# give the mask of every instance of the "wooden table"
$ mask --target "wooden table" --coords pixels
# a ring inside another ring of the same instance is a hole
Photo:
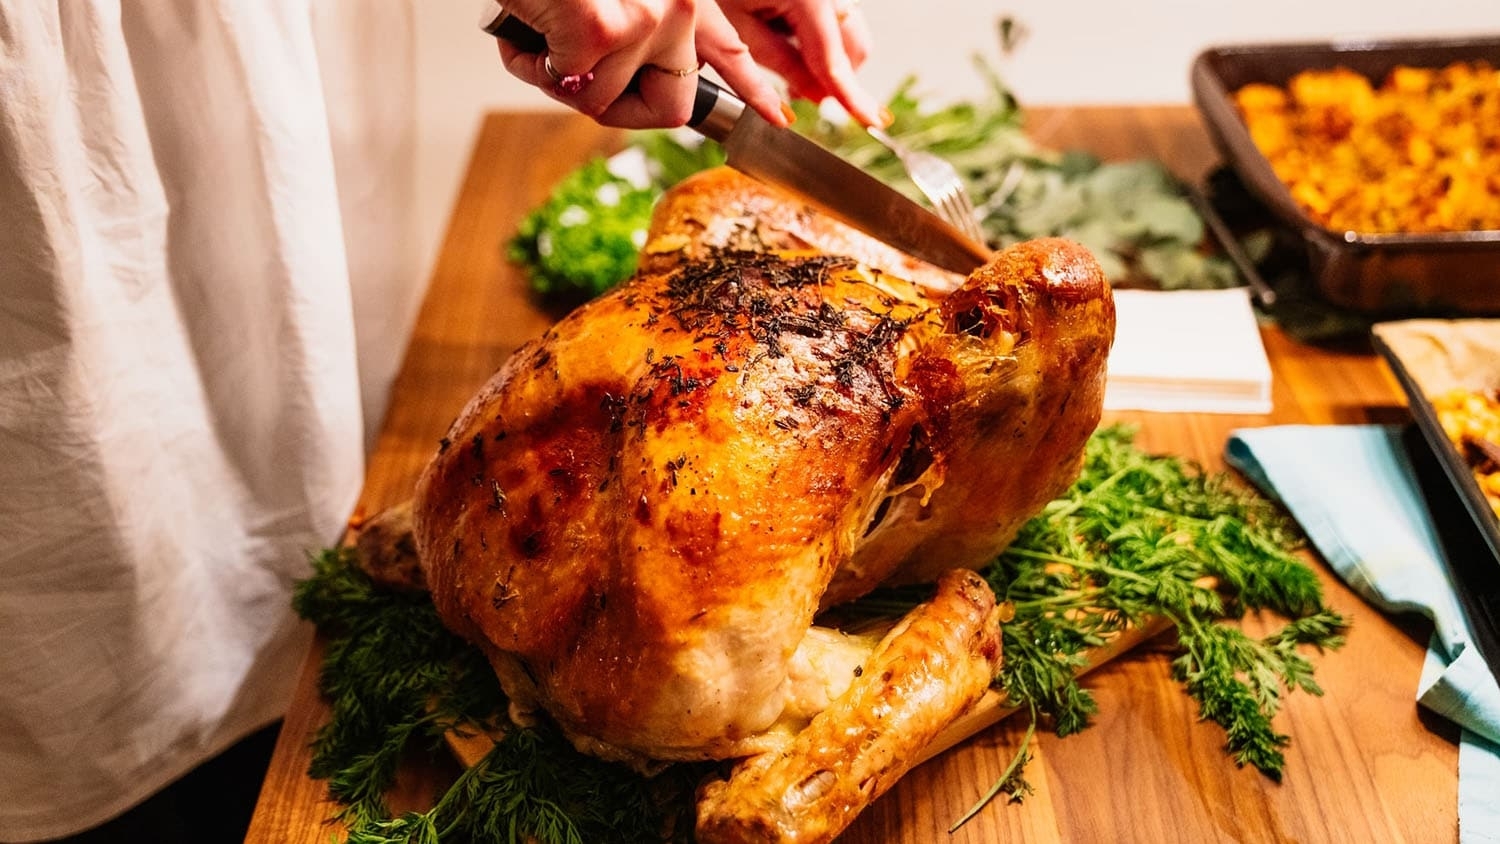
[[[1372,610],[1318,563],[1331,605],[1354,621],[1345,649],[1316,658],[1324,698],[1294,693],[1275,723],[1292,737],[1284,783],[1277,784],[1228,760],[1220,727],[1199,721],[1196,707],[1170,678],[1168,654],[1149,645],[1089,675],[1101,711],[1093,727],[1069,738],[1042,735],[1027,774],[1037,791],[1021,805],[993,805],[952,837],[945,829],[1001,774],[1025,727],[1012,718],[918,768],[859,818],[843,842],[1268,841],[1435,842],[1456,839],[1456,730],[1418,710],[1414,698],[1428,630],[1413,620],[1387,618]],[[504,259],[502,245],[524,212],[540,201],[556,180],[591,153],[616,149],[620,136],[574,115],[492,114],[484,120],[369,471],[359,510],[369,514],[408,497],[415,478],[459,408],[519,344],[542,331],[552,318],[526,299],[522,277]],[[1139,423],[1143,448],[1191,457],[1217,470],[1228,433],[1234,428],[1272,424],[1386,422],[1405,418],[1404,402],[1396,383],[1375,356],[1301,346],[1272,328],[1264,336],[1275,374],[1273,413],[1263,416],[1124,413],[1111,417]],[[1089,149],[1106,158],[1156,157],[1186,178],[1198,179],[1217,159],[1193,110],[1181,107],[1032,109],[1029,124],[1048,146]],[[327,844],[331,831],[324,783],[307,778],[308,742],[328,713],[314,686],[321,648],[311,650],[282,731],[247,841],[259,844]],[[415,758],[398,787],[397,803],[419,806],[453,772],[451,761]]]

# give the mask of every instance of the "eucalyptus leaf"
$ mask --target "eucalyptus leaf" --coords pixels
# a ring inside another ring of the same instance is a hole
[[[1120,230],[1123,235],[1140,240],[1168,241],[1175,243],[1196,243],[1203,238],[1205,229],[1202,220],[1189,202],[1179,197],[1159,193],[1142,196],[1129,206],[1122,218],[1132,224]]]
[[[1113,282],[1163,288],[1224,286],[1226,276],[1220,263],[1201,259],[1204,225],[1184,197],[1184,188],[1157,160],[1104,161],[1084,150],[1042,148],[1026,133],[1024,112],[1013,92],[990,65],[977,56],[973,65],[987,84],[987,96],[971,101],[941,103],[913,77],[905,78],[887,103],[894,119],[887,131],[912,148],[930,151],[949,159],[965,179],[989,245],[999,248],[1030,237],[1057,236],[1072,238],[1093,249]],[[566,220],[546,213],[530,216],[509,251],[513,259],[529,269],[534,287],[545,295],[582,290],[598,292],[621,279],[635,263],[627,251],[642,221],[639,203],[628,206],[635,216],[628,226],[613,224],[609,217],[625,213],[626,209],[584,207],[595,226],[614,234],[592,238],[587,231],[550,231]],[[826,115],[814,103],[794,102],[795,129],[918,202],[925,202],[896,157],[851,120]],[[720,147],[686,138],[679,132],[648,131],[632,134],[630,143],[644,153],[654,181],[653,196],[696,171],[724,163]],[[576,179],[558,190],[576,201]]]
[[[1138,259],[1143,269],[1160,282],[1163,289],[1182,289],[1194,286],[1201,286],[1203,282],[1210,282],[1221,288],[1237,286],[1239,280],[1233,266],[1226,260],[1217,256],[1209,256],[1168,247],[1146,247],[1140,251]]]

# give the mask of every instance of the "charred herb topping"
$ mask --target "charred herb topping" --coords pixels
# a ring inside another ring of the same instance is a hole
[[[1043,725],[1063,736],[1085,728],[1098,707],[1076,675],[1088,652],[1128,625],[1165,617],[1175,628],[1179,652],[1171,673],[1199,704],[1202,717],[1223,726],[1230,758],[1279,780],[1289,739],[1271,724],[1286,694],[1298,689],[1320,695],[1307,650],[1339,647],[1347,621],[1324,604],[1317,575],[1294,554],[1303,541],[1293,525],[1268,501],[1177,458],[1149,455],[1134,446],[1130,428],[1100,429],[1088,443],[1085,467],[1077,483],[1025,526],[1016,541],[982,572],[1004,604],[1004,660],[995,686],[1032,718],[1025,739],[1004,775],[966,818],[1000,793],[1019,801],[1028,791],[1024,773],[1033,731]],[[402,754],[413,742],[436,746],[445,730],[504,723],[505,701],[485,657],[442,626],[427,596],[381,592],[353,563],[351,549],[319,555],[312,576],[298,585],[294,605],[328,640],[320,684],[334,715],[315,740],[311,776],[327,779],[354,844],[529,839],[544,843],[685,840],[691,828],[693,786],[712,766],[674,765],[653,780],[576,752],[553,728],[510,728],[505,741],[453,785],[430,811],[391,818],[384,798]],[[924,589],[883,590],[845,608],[854,613],[894,617],[927,597]],[[1251,611],[1287,619],[1281,628],[1258,640],[1233,623]]]
[[[725,371],[738,372],[760,360],[784,358],[788,353],[785,338],[792,336],[824,341],[816,356],[825,366],[808,371],[809,382],[790,387],[794,404],[808,407],[827,374],[840,389],[855,387],[860,372],[870,373],[878,390],[888,397],[897,394],[890,376],[890,354],[911,323],[889,314],[898,305],[885,297],[869,296],[887,310],[883,313],[855,301],[846,312],[824,300],[822,289],[831,282],[833,274],[857,266],[851,258],[828,255],[786,257],[771,253],[719,251],[700,262],[676,269],[652,307],[670,315],[682,329],[692,333],[726,364]],[[742,360],[730,360],[731,347],[725,340],[731,336],[747,336],[759,349]],[[848,278],[847,284],[864,284]]]

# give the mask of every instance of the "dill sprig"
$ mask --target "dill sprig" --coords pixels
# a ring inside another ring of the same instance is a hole
[[[1147,619],[1167,619],[1175,629],[1180,653],[1172,663],[1173,675],[1199,704],[1201,716],[1222,725],[1232,760],[1279,779],[1289,738],[1271,726],[1285,694],[1298,689],[1320,695],[1305,648],[1338,648],[1347,622],[1324,605],[1318,577],[1294,554],[1303,541],[1293,524],[1270,502],[1185,460],[1147,454],[1133,445],[1133,428],[1101,428],[1089,441],[1082,475],[1065,495],[1048,505],[983,573],[1005,606],[1004,659],[996,684],[1012,705],[1031,712],[1027,737],[995,787],[973,807],[966,819],[1000,793],[1018,801],[1030,791],[1024,775],[1032,734],[1042,721],[1061,736],[1086,728],[1098,705],[1077,677],[1091,649]],[[311,578],[299,584],[293,606],[317,625],[328,643],[319,686],[332,704],[332,720],[315,737],[310,775],[328,780],[331,795],[341,802],[351,844],[430,844],[475,841],[583,842],[685,840],[691,831],[693,787],[708,767],[676,764],[652,779],[578,753],[554,729],[510,726],[499,686],[483,654],[444,628],[426,595],[382,592],[359,570],[349,549],[318,555]],[[402,754],[415,740],[435,745],[446,730],[505,727],[505,736],[485,759],[462,774],[429,811],[392,817],[384,798]],[[882,589],[847,608],[853,614],[899,615],[926,597],[925,588]],[[1252,637],[1234,622],[1251,612],[1286,623],[1262,638]]]
[[[483,653],[443,627],[428,595],[379,589],[358,566],[351,548],[324,551],[313,559],[313,575],[297,585],[293,601],[297,613],[316,624],[327,641],[319,687],[332,706],[331,719],[314,738],[309,776],[328,780],[330,795],[344,805],[338,817],[348,827],[348,844],[436,844],[440,842],[498,841],[573,844],[605,840],[625,842],[669,840],[692,826],[677,816],[690,809],[695,766],[680,765],[650,780],[622,767],[578,753],[554,728],[516,728],[505,715],[506,699]],[[504,736],[484,759],[463,773],[429,811],[392,817],[385,799],[402,756],[417,743],[436,748],[447,731],[504,728]]]
[[[446,731],[493,723],[503,708],[503,699],[496,676],[480,652],[443,628],[428,594],[395,592],[377,588],[355,563],[352,548],[326,550],[313,559],[313,576],[297,584],[292,607],[304,618],[314,622],[325,635],[326,644],[319,689],[331,705],[331,719],[314,737],[310,776],[328,779],[330,794],[346,806],[339,817],[352,828],[389,815],[384,796],[394,780],[401,757],[414,740],[423,739],[434,747]]]
[[[550,844],[587,844],[598,841],[649,842],[668,840],[689,827],[672,815],[667,805],[690,807],[691,784],[683,777],[694,766],[685,766],[650,781],[622,767],[579,754],[556,730],[512,728],[480,762],[465,771],[429,811],[369,822],[350,832],[348,844],[436,844],[443,841],[470,842],[546,842]]]

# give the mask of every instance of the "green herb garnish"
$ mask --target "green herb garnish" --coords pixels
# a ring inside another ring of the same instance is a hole
[[[1269,502],[1177,458],[1146,455],[1132,446],[1128,428],[1101,429],[1089,442],[1084,472],[1069,492],[1033,519],[988,575],[1000,598],[1014,604],[1016,616],[1003,630],[1007,659],[998,682],[1015,704],[1031,707],[1051,718],[1062,736],[1085,726],[1096,705],[1072,671],[1055,669],[1078,664],[1085,650],[1124,628],[1151,618],[1165,618],[1175,627],[1184,655],[1174,663],[1174,673],[1200,706],[1202,715],[1226,728],[1228,750],[1239,764],[1250,764],[1277,780],[1285,761],[1274,749],[1287,742],[1271,725],[1284,687],[1322,694],[1311,680],[1311,664],[1294,647],[1338,648],[1347,622],[1323,604],[1321,586],[1312,570],[1292,553],[1301,541],[1292,523]],[[1272,614],[1290,620],[1280,631],[1258,641],[1222,621],[1241,619],[1248,610]]]
[[[329,779],[330,795],[346,805],[340,817],[354,829],[389,814],[384,795],[393,782],[403,752],[413,740],[422,739],[435,748],[447,730],[489,725],[503,717],[504,700],[496,676],[482,653],[444,628],[427,593],[398,593],[380,589],[354,564],[353,549],[326,550],[313,560],[313,576],[297,584],[292,603],[298,614],[316,624],[327,640],[319,689],[331,704],[332,718],[315,736],[310,776]]]
[[[326,550],[313,560],[314,574],[298,584],[292,603],[299,615],[315,623],[327,641],[319,688],[331,703],[332,716],[315,737],[309,775],[329,781],[329,794],[344,805],[338,817],[348,828],[350,844],[433,843],[441,841],[537,841],[543,844],[576,844],[595,841],[656,841],[674,827],[675,814],[691,807],[690,765],[649,781],[625,768],[579,754],[555,729],[514,729],[505,716],[506,702],[491,665],[477,649],[444,628],[427,593],[395,593],[377,587],[357,566],[352,549]],[[479,763],[462,774],[430,811],[392,817],[385,799],[403,755],[414,745],[437,749],[448,730],[492,730],[500,724],[507,728],[504,739]]]
[[[1217,624],[1252,610],[1276,613],[1312,630],[1310,619],[1322,620],[1321,636],[1300,638],[1318,647],[1338,647],[1343,621],[1322,604],[1321,586],[1314,573],[1291,553],[1299,541],[1292,524],[1266,500],[1228,484],[1224,477],[1208,475],[1180,459],[1147,455],[1132,446],[1128,428],[1104,428],[1090,439],[1084,471],[1070,491],[1029,522],[987,575],[999,598],[1014,605],[1015,617],[1004,629],[1006,654],[1032,652],[1028,659],[1006,660],[999,683],[1016,705],[1033,706],[1053,719],[1063,736],[1084,726],[1095,705],[1071,670],[1046,671],[1082,659],[1083,651],[1126,627],[1153,617],[1167,618],[1178,630],[1181,644],[1197,655],[1187,690],[1204,706],[1204,714],[1231,731],[1230,750],[1238,755],[1250,738],[1269,740],[1277,699],[1275,679],[1299,688],[1302,674],[1249,644],[1219,653],[1209,642],[1251,642],[1239,629]],[[1257,707],[1229,723],[1205,700],[1226,693],[1226,685],[1253,689]],[[1282,760],[1250,759],[1267,775],[1279,776]],[[1223,684],[1205,683],[1204,669],[1217,672]]]
[[[1005,658],[996,684],[1011,705],[1046,719],[1061,737],[1086,728],[1098,705],[1077,677],[1090,649],[1105,644],[1111,636],[1156,617],[1173,625],[1182,654],[1173,663],[1173,674],[1199,704],[1202,717],[1226,729],[1226,749],[1238,765],[1250,764],[1275,781],[1281,779],[1287,738],[1271,724],[1285,692],[1297,689],[1320,695],[1309,661],[1296,648],[1334,649],[1342,645],[1347,620],[1324,605],[1317,575],[1293,554],[1302,541],[1293,524],[1270,502],[1178,458],[1148,455],[1135,447],[1131,428],[1116,426],[1098,430],[1088,443],[1084,470],[1071,489],[1030,521],[985,575],[1013,616],[1002,628]],[[1258,641],[1227,622],[1241,619],[1250,610],[1288,620],[1280,630]],[[887,590],[857,602],[880,614],[895,614],[921,598],[908,590]],[[1014,772],[1007,792],[1025,793]]]
[[[350,831],[349,844],[436,844],[440,842],[542,842],[546,844],[590,844],[594,842],[658,842],[676,837],[676,832],[690,827],[668,812],[666,797],[680,806],[691,807],[692,782],[684,776],[693,766],[682,766],[650,781],[618,766],[578,754],[564,738],[553,730],[517,729],[509,731],[487,756],[463,773],[428,812],[406,814],[390,820],[370,819]]]
[[[1104,162],[1084,152],[1051,150],[1038,145],[1025,132],[1025,115],[1015,96],[992,69],[977,59],[976,67],[990,85],[990,95],[980,102],[959,102],[929,108],[917,94],[917,80],[909,77],[886,104],[895,119],[887,131],[909,146],[946,157],[963,175],[990,245],[997,248],[1041,236],[1067,236],[1090,248],[1114,284],[1168,289],[1230,287],[1239,282],[1230,262],[1203,249],[1205,227],[1176,178],[1157,161]],[[635,187],[629,204],[601,203],[590,192],[608,173],[602,159],[594,159],[562,182],[543,205],[526,217],[509,246],[509,255],[529,272],[534,290],[549,298],[599,293],[629,277],[636,265],[631,239],[643,236],[651,204],[664,190],[696,171],[724,163],[721,147],[674,132],[653,131],[630,134],[628,144],[645,157],[650,183]],[[913,198],[924,202],[896,157],[853,122],[827,120],[813,104],[798,101],[793,128]]]
[[[564,178],[542,205],[524,217],[507,248],[510,259],[526,267],[532,288],[542,295],[563,302],[598,295],[633,274],[644,242],[652,208],[661,190],[642,186],[611,172],[605,159],[597,156]]]
[[[1042,722],[1062,736],[1086,727],[1097,704],[1075,675],[1090,650],[1128,626],[1163,617],[1175,627],[1180,652],[1172,673],[1199,704],[1202,717],[1223,725],[1231,758],[1279,780],[1288,739],[1271,724],[1284,694],[1296,689],[1320,695],[1303,647],[1338,648],[1347,622],[1324,605],[1318,578],[1294,553],[1302,541],[1293,524],[1269,501],[1178,458],[1149,455],[1133,445],[1133,430],[1117,426],[1101,429],[1089,440],[1084,471],[1069,491],[1027,524],[1016,541],[983,572],[1012,616],[1003,627],[1005,660],[995,685],[1033,718],[1027,740],[985,801],[1002,792],[1017,801],[1030,790],[1023,777],[1031,730]],[[578,754],[555,732],[514,727],[485,760],[464,774],[431,811],[389,819],[383,798],[403,749],[418,736],[434,743],[445,729],[502,721],[505,703],[483,656],[442,627],[426,596],[381,593],[352,563],[350,551],[327,551],[315,561],[314,575],[298,587],[296,606],[329,640],[321,682],[333,705],[333,720],[317,736],[311,774],[330,779],[330,792],[343,803],[352,843],[536,839],[547,844],[602,840],[659,840],[686,836],[691,827],[691,788],[706,766],[673,765],[654,779]],[[899,614],[926,596],[921,590],[881,590],[851,605],[851,612]],[[1288,620],[1280,629],[1259,640],[1232,623],[1251,611]]]

